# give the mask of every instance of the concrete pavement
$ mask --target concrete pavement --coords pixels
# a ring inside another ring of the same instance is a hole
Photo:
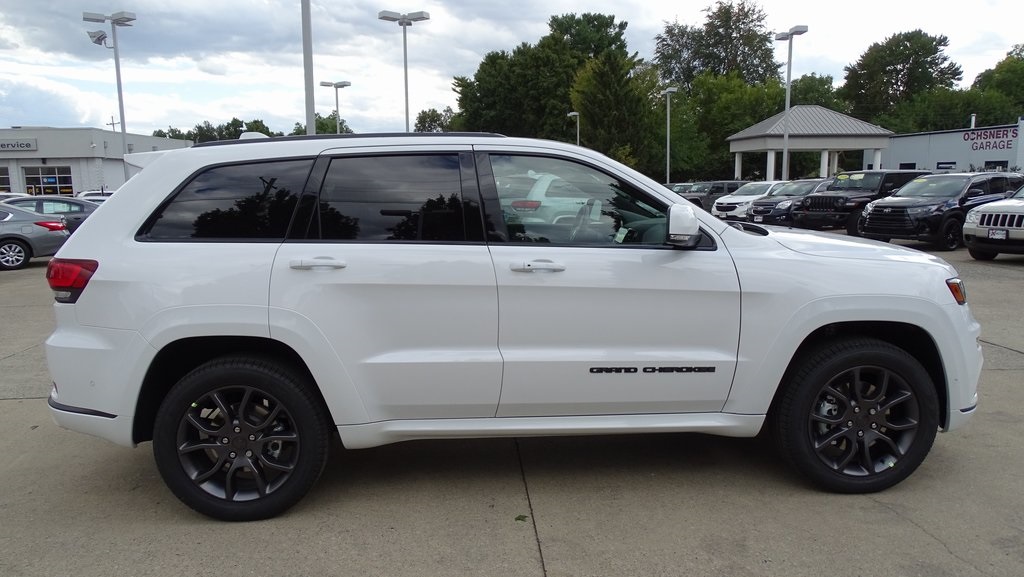
[[[313,492],[282,517],[257,523],[229,524],[208,520],[180,504],[159,480],[148,442],[133,451],[55,427],[44,404],[49,385],[41,344],[54,325],[42,260],[25,270],[0,274],[0,524],[0,577],[221,575],[226,576],[434,575],[567,576],[583,575],[806,576],[1024,576],[1024,451],[1020,448],[1024,432],[1024,331],[1020,330],[1024,257],[1001,257],[992,263],[975,263],[963,250],[944,254],[965,277],[972,309],[983,325],[986,358],[979,411],[965,428],[939,437],[925,464],[904,483],[878,495],[837,496],[813,490],[781,464],[762,440],[674,434],[617,437],[413,442],[359,451],[337,451]]]

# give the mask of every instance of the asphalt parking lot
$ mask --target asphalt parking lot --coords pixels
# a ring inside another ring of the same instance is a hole
[[[159,478],[148,443],[132,450],[57,428],[44,403],[50,388],[42,343],[53,327],[52,296],[44,280],[45,261],[35,260],[28,269],[0,274],[0,455],[0,576],[330,576],[334,575],[447,576],[691,575],[696,576],[1024,576],[1024,418],[1024,332],[1021,328],[1024,257],[1002,256],[990,263],[974,262],[963,249],[940,255],[954,264],[966,281],[972,312],[982,322],[985,358],[979,409],[967,427],[939,437],[925,464],[905,482],[879,495],[835,496],[808,487],[781,463],[762,440],[675,434],[621,437],[413,442],[372,449],[336,452],[318,486],[293,509],[272,521],[231,525],[203,518],[178,502]]]

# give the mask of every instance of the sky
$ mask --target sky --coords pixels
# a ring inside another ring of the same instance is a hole
[[[134,25],[117,29],[127,131],[143,135],[171,126],[186,131],[206,120],[217,126],[236,117],[246,121],[260,119],[273,130],[289,133],[297,122],[306,123],[300,0],[0,0],[0,128],[31,126],[107,128],[119,116],[113,51],[89,42],[88,30],[110,31],[110,23],[83,22],[82,12],[135,12]],[[335,108],[335,88],[318,86],[320,81],[350,81],[351,86],[339,90],[341,116],[356,133],[404,131],[405,125],[401,26],[377,19],[378,11],[429,12],[430,19],[407,28],[410,126],[420,110],[458,106],[451,84],[455,76],[472,77],[486,54],[536,42],[548,32],[547,23],[551,15],[588,12],[610,14],[628,23],[626,34],[629,50],[648,60],[654,57],[655,38],[669,22],[702,26],[711,0],[590,0],[586,2],[556,0],[311,0],[315,111],[327,117]],[[775,33],[803,24],[809,32],[794,38],[792,78],[811,73],[832,76],[837,87],[843,83],[844,67],[853,64],[870,46],[898,33],[918,29],[950,39],[945,54],[963,69],[962,87],[969,87],[978,74],[995,66],[1021,38],[1015,22],[1020,13],[1019,0],[976,0],[968,4],[947,0],[861,0],[843,5],[819,0],[762,0],[755,3],[766,13],[766,28]],[[776,42],[776,60],[786,63],[786,42]]]

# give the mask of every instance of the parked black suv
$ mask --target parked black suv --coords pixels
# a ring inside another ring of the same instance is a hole
[[[799,205],[795,207],[792,214],[794,227],[819,230],[827,228],[846,228],[848,234],[852,236],[859,235],[858,226],[861,213],[868,202],[888,196],[914,178],[931,173],[923,170],[866,170],[853,171],[837,175],[825,191],[807,195]]]
[[[709,211],[716,200],[724,196],[731,194],[748,181],[736,180],[738,181],[706,181],[694,183],[685,193],[680,193],[681,196],[696,205]]]
[[[862,212],[861,233],[865,237],[888,241],[893,238],[924,240],[932,243],[941,250],[954,250],[963,244],[962,229],[967,211],[975,207],[1001,199],[1024,184],[1024,176],[1013,173],[951,173],[921,176],[910,181],[891,196],[869,203]]]
[[[803,179],[790,182],[772,191],[766,196],[753,202],[746,215],[746,220],[760,224],[787,225],[791,224],[791,212],[794,204],[799,204],[803,197],[811,193],[825,189],[832,179]]]

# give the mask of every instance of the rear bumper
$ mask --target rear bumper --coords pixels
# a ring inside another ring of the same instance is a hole
[[[47,400],[53,421],[62,428],[102,438],[123,446],[135,446],[132,437],[132,418],[124,416],[112,415],[91,409],[61,404],[57,399],[57,394],[55,389]]]

